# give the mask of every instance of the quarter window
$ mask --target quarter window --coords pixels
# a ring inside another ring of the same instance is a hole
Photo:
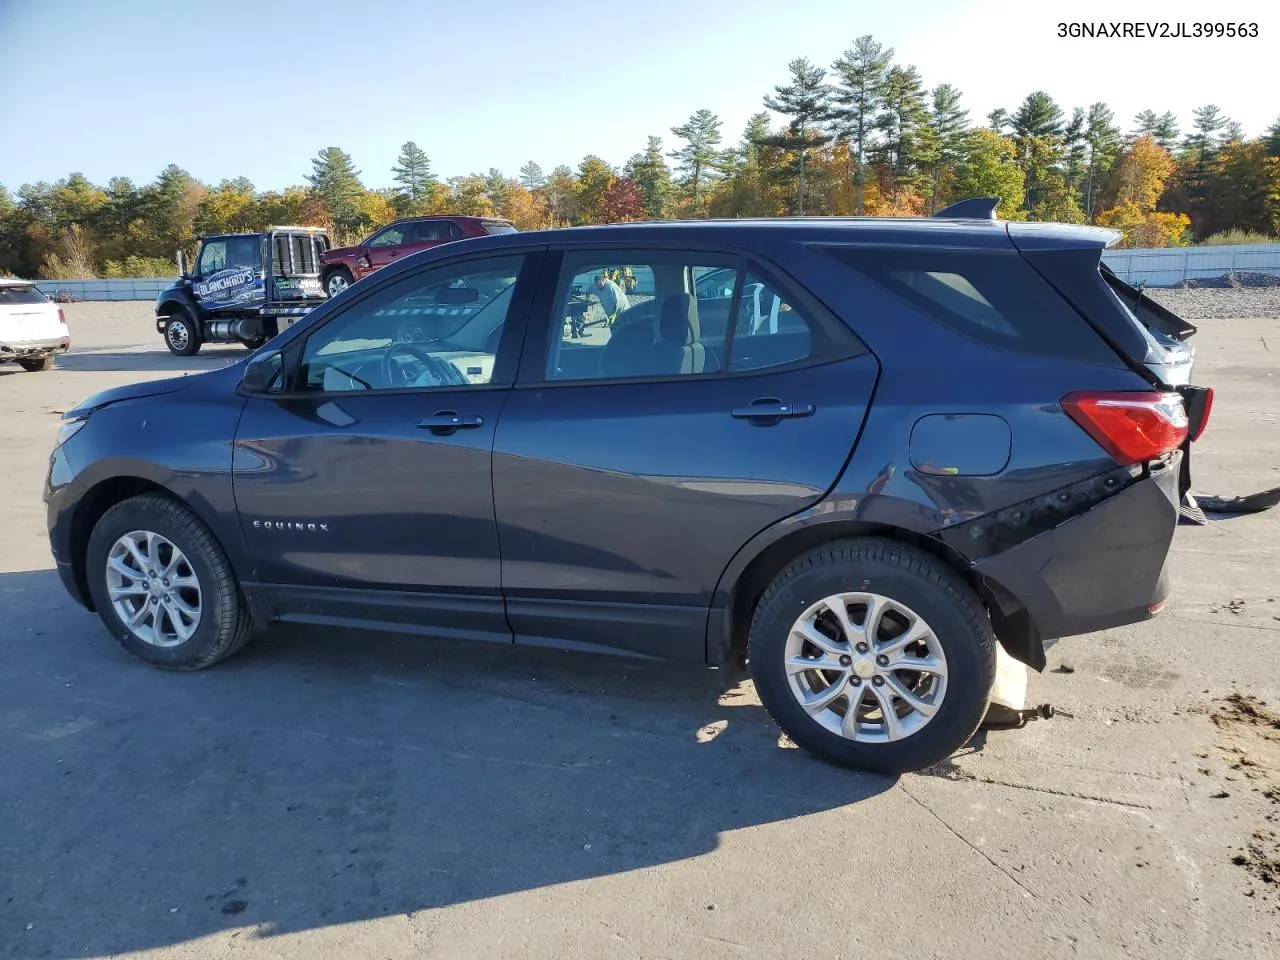
[[[850,247],[830,247],[828,253],[902,299],[936,323],[971,340],[1018,352],[1107,364],[1116,362],[1113,352],[1080,315],[1017,253],[994,250],[978,251],[865,249]]]
[[[352,305],[312,334],[304,347],[297,388],[304,391],[342,392],[484,385],[491,381],[497,352],[524,257],[508,255],[430,269],[405,279]]]
[[[796,362],[809,358],[813,350],[813,338],[810,322],[768,282],[757,274],[749,272],[745,278],[739,299],[730,354],[729,370],[754,370]]]

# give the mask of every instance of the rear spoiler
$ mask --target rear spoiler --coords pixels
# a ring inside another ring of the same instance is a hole
[[[1197,333],[1198,328],[1152,299],[1145,297],[1143,288],[1132,286],[1118,276],[1102,261],[1098,266],[1105,280],[1115,293],[1123,299],[1144,324],[1179,341],[1185,341]]]

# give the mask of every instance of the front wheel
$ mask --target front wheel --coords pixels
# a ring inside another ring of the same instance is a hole
[[[354,283],[354,278],[350,271],[345,268],[338,268],[331,272],[325,280],[326,292],[330,298],[336,297]]]
[[[888,773],[918,770],[947,758],[974,734],[987,711],[995,672],[995,638],[981,601],[955,571],[925,551],[894,541],[869,537],[825,545],[794,561],[775,578],[757,604],[749,635],[749,664],[761,701],[789,738],[811,753],[840,765]]]
[[[109,631],[132,654],[159,667],[178,670],[199,670],[237,652],[249,640],[253,624],[227,557],[207,527],[184,504],[163,495],[149,494],[125,500],[108,509],[92,530],[86,555],[87,579],[94,606]]]
[[[54,355],[49,355],[38,358],[22,358],[17,361],[24,371],[31,372],[43,372],[53,369],[56,359]]]
[[[196,322],[185,308],[175,307],[170,311],[164,334],[166,345],[173,354],[180,356],[193,356],[199,351],[202,341]]]

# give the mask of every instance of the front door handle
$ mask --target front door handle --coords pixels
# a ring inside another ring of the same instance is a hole
[[[745,406],[731,410],[731,416],[737,419],[746,419],[757,425],[764,426],[778,424],[782,419],[807,417],[814,414],[816,407],[812,404],[784,402],[776,398],[760,398]]]
[[[484,422],[482,417],[477,415],[461,415],[453,411],[441,411],[420,421],[417,427],[430,430],[437,435],[450,435],[460,429],[478,428],[482,426]]]

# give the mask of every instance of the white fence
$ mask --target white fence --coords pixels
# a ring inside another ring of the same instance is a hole
[[[113,301],[155,300],[161,292],[173,284],[177,278],[140,278],[61,280],[42,280],[37,282],[36,287],[48,297],[61,292],[68,294],[80,300]]]
[[[1280,243],[1223,246],[1109,250],[1103,253],[1103,260],[1121,278],[1135,286],[1142,283],[1152,287],[1173,287],[1185,279],[1220,277],[1230,272],[1255,272],[1280,274]]]

